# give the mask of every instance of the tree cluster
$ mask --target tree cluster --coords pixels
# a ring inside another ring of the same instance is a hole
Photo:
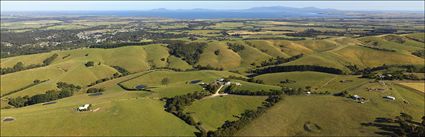
[[[253,73],[255,73],[255,75],[259,75],[269,73],[285,72],[300,71],[314,71],[327,73],[336,74],[343,74],[343,71],[339,69],[335,68],[321,66],[309,65],[292,65],[288,66],[274,66],[258,69],[252,70]]]
[[[9,100],[8,104],[9,104],[15,107],[22,107],[39,103],[47,102],[63,98],[68,97],[73,95],[73,93],[81,89],[81,87],[75,85],[62,82],[58,82],[57,84],[57,88],[61,89],[59,90],[49,90],[47,91],[43,94],[37,94],[33,96],[30,97],[28,96],[21,97],[21,96],[14,98],[9,98]]]
[[[200,53],[201,54],[203,49],[206,45],[206,43],[194,42],[188,42],[177,40],[169,40],[165,41],[162,41],[167,44],[168,44],[169,52],[170,54],[183,59],[184,60],[188,63],[192,65],[196,63],[200,57]]]
[[[267,109],[273,106],[281,100],[283,99],[283,95],[271,95],[263,102],[263,106],[257,107],[257,109],[255,110],[247,110],[243,113],[241,115],[239,119],[234,121],[225,121],[224,124],[215,131],[209,131],[207,134],[208,137],[228,136],[231,136],[239,130],[247,125],[253,120],[256,118],[260,117]]]
[[[412,54],[418,57],[424,58],[425,60],[425,50],[420,50],[412,52]]]
[[[130,72],[124,68],[123,68],[119,66],[111,66],[118,71],[120,73],[125,76],[126,75],[130,74]]]
[[[234,51],[234,52],[238,52],[246,48],[242,45],[236,43],[232,43],[228,42],[226,43],[228,47],[228,48]]]
[[[298,59],[304,56],[302,55],[304,54],[300,54],[287,58],[281,57],[279,56],[275,58],[271,58],[267,60],[263,61],[262,61],[260,66],[256,66],[258,67],[262,67],[272,65],[277,65],[293,61]]]
[[[0,68],[1,75],[5,74],[12,73],[25,70],[41,67],[43,67],[49,65],[57,58],[58,54],[57,55],[56,53],[51,56],[45,59],[42,64],[33,64],[26,66],[21,62],[17,62],[12,68],[8,67],[4,68]]]
[[[191,125],[195,125],[196,127],[196,123],[194,119],[189,115],[191,114],[185,113],[183,111],[185,106],[190,106],[193,101],[201,99],[204,97],[211,95],[211,93],[207,92],[200,92],[196,91],[198,92],[189,93],[185,95],[177,96],[176,96],[172,98],[165,98],[166,102],[165,106],[164,106],[166,111],[171,113],[178,117],[187,123]]]
[[[86,93],[97,93],[104,92],[104,89],[102,88],[90,88],[88,89],[87,89]]]

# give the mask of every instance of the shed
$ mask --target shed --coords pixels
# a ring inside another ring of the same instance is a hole
[[[395,100],[395,97],[391,96],[384,96],[385,99]]]
[[[202,81],[203,80],[193,80],[189,83],[192,84],[196,84]]]
[[[144,85],[139,85],[135,87],[136,89],[141,90],[146,88],[146,86]]]

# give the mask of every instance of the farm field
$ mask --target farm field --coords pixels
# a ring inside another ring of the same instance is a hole
[[[352,93],[358,93],[371,100],[363,105],[348,98],[337,97],[333,96],[288,96],[281,102],[272,108],[260,117],[236,133],[237,136],[253,135],[254,136],[272,136],[276,135],[291,136],[308,136],[327,135],[342,136],[346,135],[369,136],[376,136],[380,130],[376,127],[371,127],[363,126],[360,124],[374,121],[378,117],[393,117],[397,115],[401,112],[405,112],[411,114],[417,114],[413,117],[418,119],[424,112],[423,108],[425,103],[418,101],[423,100],[423,96],[398,86],[394,86],[393,91],[385,91],[391,94],[398,94],[397,98],[403,98],[411,103],[407,105],[401,101],[391,101],[385,100],[381,97],[384,93],[379,93],[381,96],[369,95],[359,87],[359,90]],[[308,121],[317,125],[322,129],[310,132],[303,128]],[[332,119],[328,119],[323,117],[332,117]]]
[[[425,92],[425,83],[421,82],[422,83],[414,83],[408,82],[410,83],[398,83],[400,84],[414,89],[422,92]]]
[[[228,95],[220,97],[206,98],[195,102],[184,110],[192,115],[193,115],[194,119],[202,123],[202,126],[208,130],[214,130],[219,127],[227,120],[231,121],[237,119],[236,117],[244,111],[247,110],[252,110],[257,108],[257,106],[260,106],[262,102],[267,98],[265,97],[238,96],[232,95]]]
[[[416,13],[371,12],[343,11],[315,8],[292,8],[281,11],[282,7],[259,7],[250,9],[229,11],[196,9],[196,14],[187,14],[193,10],[181,9],[158,9],[142,11],[125,11],[92,12],[82,15],[78,12],[59,16],[55,14],[27,16],[23,13],[2,14],[0,49],[0,116],[1,136],[191,136],[204,137],[227,136],[424,136],[420,127],[424,116],[425,44],[423,16]],[[242,18],[232,18],[241,13]],[[227,18],[214,18],[220,15]],[[411,125],[399,126],[406,123]]]

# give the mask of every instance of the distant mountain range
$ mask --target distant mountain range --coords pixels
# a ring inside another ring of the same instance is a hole
[[[312,17],[352,17],[353,13],[365,13],[367,12],[355,11],[345,11],[333,9],[322,9],[313,7],[299,8],[276,6],[272,7],[256,7],[247,9],[231,10],[223,10],[201,9],[177,9],[173,10],[164,8],[148,10],[115,11],[53,11],[23,12],[2,12],[2,15],[66,15],[89,16],[132,16],[155,17],[175,18],[184,19],[203,19],[226,18],[294,18],[299,17],[303,18]],[[382,13],[382,11],[367,11],[368,14],[373,13]]]

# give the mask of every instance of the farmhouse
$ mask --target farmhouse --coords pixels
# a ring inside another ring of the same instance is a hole
[[[90,108],[91,104],[85,104],[82,106],[78,107],[78,109],[76,110],[81,111],[88,111]]]

